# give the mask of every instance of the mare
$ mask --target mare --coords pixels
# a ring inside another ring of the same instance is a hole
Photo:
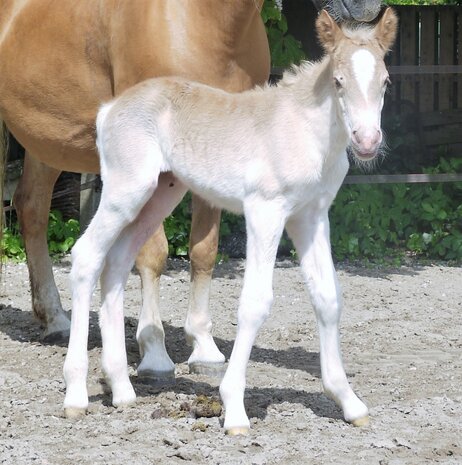
[[[94,123],[99,106],[132,85],[151,77],[177,75],[232,92],[239,92],[265,82],[269,74],[269,51],[264,26],[259,15],[263,0],[117,0],[64,0],[53,2],[38,0],[0,0],[0,118],[26,150],[24,169],[14,200],[26,249],[31,286],[33,311],[44,329],[42,338],[48,342],[66,340],[70,325],[68,314],[63,309],[54,279],[46,241],[46,230],[53,186],[62,170],[98,173],[100,168],[95,144]],[[190,242],[191,276],[190,300],[185,330],[194,347],[189,362],[191,369],[200,370],[222,365],[224,358],[211,337],[211,321],[208,311],[210,281],[216,255],[220,212],[193,195],[193,216]],[[159,312],[159,277],[164,266],[168,248],[161,226],[148,241],[136,260],[142,283],[142,305],[137,335],[142,360],[137,373],[152,380],[174,377],[174,365],[165,349],[164,334]],[[328,7],[341,20],[372,20],[379,12],[380,0],[324,0],[314,2]],[[0,190],[4,165],[0,162]]]
[[[87,340],[92,290],[100,276],[101,283],[102,366],[112,392],[112,404],[116,406],[132,403],[136,397],[128,376],[124,334],[123,301],[124,286],[137,252],[151,232],[159,226],[189,189],[217,207],[245,214],[247,234],[247,258],[243,288],[239,303],[237,334],[228,367],[220,386],[220,393],[226,409],[224,427],[229,434],[247,433],[250,424],[243,404],[246,368],[257,331],[269,313],[273,297],[272,278],[277,248],[284,226],[294,242],[315,311],[319,330],[322,379],[325,393],[341,407],[346,421],[360,426],[368,421],[368,410],[349,385],[341,359],[338,327],[342,303],[330,248],[328,210],[348,170],[347,148],[363,163],[376,158],[382,142],[381,112],[389,79],[383,58],[396,37],[397,17],[389,7],[375,26],[339,27],[324,10],[316,21],[317,34],[327,55],[319,62],[303,64],[286,73],[280,84],[233,94],[179,78],[157,78],[138,84],[102,107],[97,116],[97,138],[103,182],[101,202],[91,224],[72,250],[72,316],[69,348],[64,367],[66,390],[64,405],[66,417],[83,415],[88,405],[86,382],[88,367]]]

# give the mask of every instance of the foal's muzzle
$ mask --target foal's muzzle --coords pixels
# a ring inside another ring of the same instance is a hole
[[[354,155],[359,159],[363,161],[367,161],[371,160],[377,156],[382,140],[382,133],[380,129],[374,128],[358,128],[352,132],[351,142],[350,146]]]

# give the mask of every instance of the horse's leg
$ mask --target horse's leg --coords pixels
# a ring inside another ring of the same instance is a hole
[[[43,339],[47,342],[52,342],[67,339],[70,325],[70,321],[62,308],[60,298],[54,281],[51,262],[48,250],[46,234],[53,187],[58,177],[61,172],[42,163],[26,152],[24,163],[24,170],[14,196],[14,204],[16,208],[27,255],[27,261],[31,286],[33,312],[44,327]]]
[[[107,255],[106,262],[101,278],[102,305],[100,323],[103,343],[102,360],[102,367],[112,391],[113,398],[112,402],[115,407],[128,404],[135,400],[135,394],[128,377],[125,341],[123,306],[123,296],[125,284],[136,254],[151,232],[161,224],[164,217],[168,215],[182,198],[186,190],[171,174],[162,174],[159,179],[158,186],[154,194],[143,208],[135,221],[125,228]]]
[[[174,381],[174,365],[165,348],[165,335],[160,315],[159,300],[159,287],[160,277],[165,265],[168,252],[168,245],[161,225],[142,247],[136,259],[136,266],[140,274],[142,285],[142,306],[136,335],[142,359],[137,371],[139,378],[157,384],[168,384]]]
[[[190,295],[188,312],[185,324],[185,330],[188,341],[192,344],[193,351],[188,361],[189,368],[191,372],[213,375],[222,373],[225,357],[218,349],[211,334],[212,323],[209,312],[209,303],[211,280],[217,254],[220,219],[220,211],[211,207],[204,201],[193,194],[192,199],[193,204],[192,223],[190,241],[191,279]]]
[[[345,420],[357,426],[368,423],[368,410],[364,403],[356,396],[349,384],[344,369],[341,357],[339,335],[339,323],[342,305],[341,292],[332,260],[329,233],[329,223],[327,210],[317,213],[309,210],[291,219],[287,225],[287,230],[295,245],[300,259],[302,271],[306,280],[316,315],[319,330],[320,346],[320,359],[323,385],[326,395],[334,400],[342,409]]]
[[[250,426],[249,420],[246,414],[243,400],[246,381],[246,369],[252,347],[259,329],[269,313],[273,298],[272,279],[274,264],[278,245],[284,226],[284,216],[283,211],[278,204],[262,201],[254,201],[245,207],[247,238],[247,257],[243,288],[238,311],[238,325],[236,338],[227,370],[220,386],[220,394],[225,407],[225,415],[224,428],[229,435],[246,434]]]

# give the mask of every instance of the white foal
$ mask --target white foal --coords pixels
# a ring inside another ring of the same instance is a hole
[[[382,137],[380,117],[388,76],[383,59],[396,35],[397,19],[392,9],[387,9],[375,27],[365,26],[352,30],[339,28],[326,12],[322,12],[315,23],[319,37],[327,53],[321,63],[307,63],[287,74],[278,86],[232,94],[179,79],[165,78],[147,81],[134,87],[101,109],[97,122],[98,141],[104,185],[100,207],[87,230],[73,249],[72,284],[73,309],[69,348],[64,368],[67,390],[64,405],[67,417],[82,414],[89,404],[86,388],[88,322],[91,295],[100,274],[102,293],[101,328],[103,340],[102,365],[112,391],[114,406],[133,402],[135,394],[128,377],[124,340],[123,295],[124,286],[138,249],[190,188],[215,206],[245,213],[247,232],[247,263],[238,313],[238,330],[228,368],[219,389],[226,409],[224,428],[230,434],[247,433],[250,424],[243,403],[247,362],[258,330],[269,313],[272,301],[272,275],[279,240],[285,226],[296,247],[318,321],[322,378],[325,391],[342,408],[345,420],[359,426],[368,421],[368,409],[350,387],[343,367],[339,345],[339,322],[342,302],[330,251],[328,209],[348,170],[347,146],[359,160],[371,160],[378,152]]]

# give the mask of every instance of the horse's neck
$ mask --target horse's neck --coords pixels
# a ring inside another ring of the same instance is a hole
[[[214,34],[220,35],[216,39],[222,37],[228,45],[235,45],[245,38],[248,28],[254,26],[256,20],[260,20],[260,12],[263,4],[263,0],[220,0],[220,5],[217,7],[217,0],[180,0],[181,7],[184,8],[185,16],[190,19],[190,23],[200,31],[202,32],[211,28],[214,29]]]
[[[114,70],[114,88],[117,93],[143,79],[159,75],[174,75],[185,76],[189,79],[202,82],[231,91],[240,91],[265,81],[269,72],[269,50],[264,26],[258,8],[261,4],[260,0],[137,0],[137,8],[133,8],[133,0],[101,0],[104,6],[101,14],[102,22],[108,23],[100,29],[107,30],[108,46],[111,65]]]
[[[0,13],[0,43],[3,36],[6,32],[9,26],[12,22],[17,13],[21,10],[28,0],[1,0]]]

